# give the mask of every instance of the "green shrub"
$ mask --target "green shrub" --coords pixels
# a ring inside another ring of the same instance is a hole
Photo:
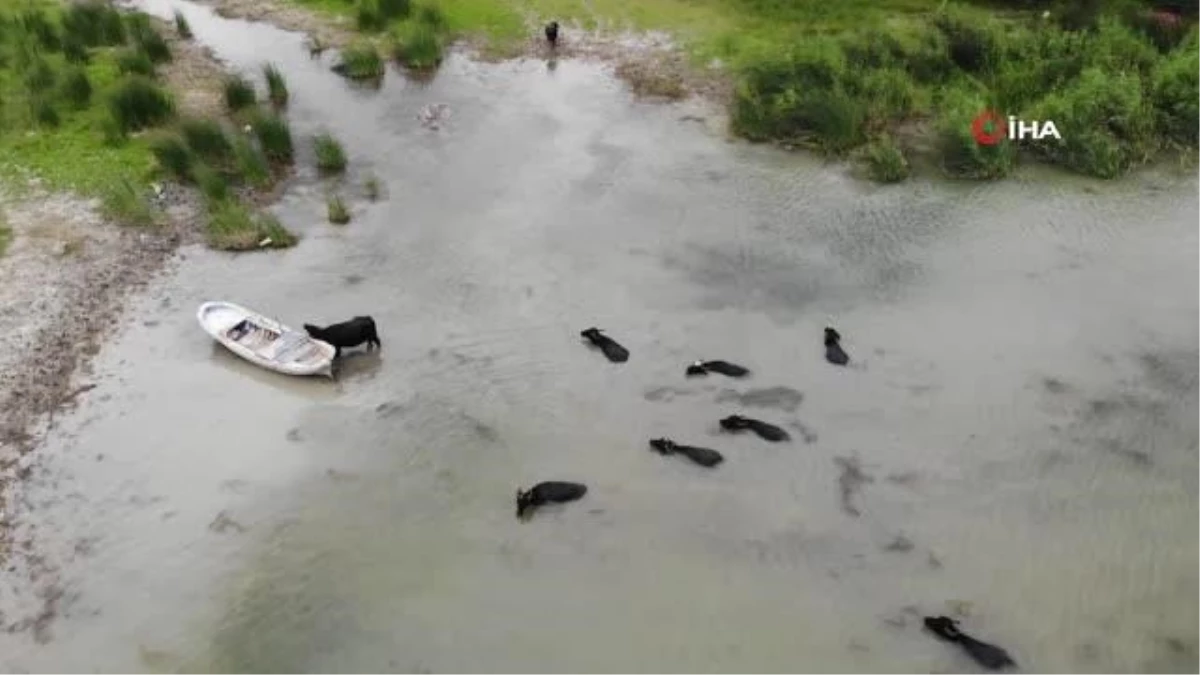
[[[61,124],[61,118],[57,110],[50,101],[45,98],[39,96],[34,98],[31,102],[34,118],[39,125],[49,128],[58,128]]]
[[[949,78],[956,69],[950,55],[949,41],[943,33],[931,27],[925,27],[914,39],[914,44],[906,50],[904,67],[914,80],[921,83],[939,83]]]
[[[412,9],[411,4],[411,0],[376,0],[379,12],[386,20],[392,20],[406,18],[411,14]]]
[[[169,45],[163,37],[153,26],[148,16],[139,12],[126,15],[129,36],[136,47],[147,55],[153,63],[157,64],[172,61],[172,54]]]
[[[231,167],[234,158],[232,144],[220,124],[214,120],[198,119],[187,119],[180,124],[180,130],[183,138],[190,150],[209,164],[215,167],[222,168]]]
[[[755,140],[775,139],[814,145],[829,152],[838,153],[857,146],[865,140],[865,126],[868,116],[867,103],[850,95],[843,83],[847,79],[845,57],[838,42],[827,38],[815,38],[802,44],[789,56],[773,56],[752,62],[742,70],[735,92],[731,123],[735,132]]]
[[[254,105],[257,101],[257,96],[253,85],[240,75],[231,75],[224,81],[224,95],[227,108],[231,111],[236,112]]]
[[[192,181],[193,156],[183,139],[176,135],[172,134],[157,137],[151,141],[150,148],[160,167],[181,183]]]
[[[234,153],[236,158],[238,175],[249,185],[260,188],[268,186],[271,182],[271,174],[269,165],[266,158],[260,150],[246,138],[238,137],[233,140]]]
[[[62,97],[75,108],[84,108],[90,103],[93,92],[92,84],[85,69],[77,66],[68,70],[62,81]]]
[[[182,39],[191,39],[193,35],[190,25],[186,18],[181,11],[177,10],[174,13],[174,21],[177,33]]]
[[[437,29],[421,21],[408,21],[397,27],[393,37],[392,48],[392,56],[399,63],[415,69],[429,69],[438,66],[443,58],[443,43]]]
[[[217,170],[202,162],[197,162],[192,170],[195,181],[205,199],[210,203],[226,200],[229,196],[230,192],[229,186],[224,176]]]
[[[160,124],[172,118],[175,111],[174,103],[170,95],[152,81],[142,76],[128,75],[117,84],[109,100],[110,111],[119,131],[125,133]]]
[[[445,31],[449,26],[448,20],[438,5],[428,4],[423,4],[417,9],[416,16],[417,22],[433,28],[439,31]],[[404,4],[408,4],[406,0],[394,0],[398,2],[404,1]]]
[[[158,223],[158,215],[144,194],[127,180],[123,179],[115,182],[106,189],[101,199],[101,208],[103,215],[110,219],[124,224],[142,227],[148,227]]]
[[[327,133],[323,133],[316,136],[314,140],[314,148],[317,160],[318,169],[325,173],[339,173],[344,171],[347,163],[344,151],[340,143],[331,135]]]
[[[292,137],[288,123],[277,115],[266,113],[259,113],[251,123],[253,131],[257,138],[263,153],[268,160],[277,164],[290,164],[294,158],[294,149]]]
[[[387,25],[387,20],[382,14],[376,0],[358,0],[356,10],[356,25],[358,30],[366,32],[374,32],[382,30]]]
[[[1161,133],[1173,141],[1192,147],[1198,146],[1197,121],[1200,117],[1200,81],[1200,53],[1194,46],[1183,44],[1160,63],[1151,81],[1150,94],[1156,113],[1157,121]]]
[[[857,99],[865,103],[868,118],[877,123],[904,120],[913,113],[916,101],[916,84],[907,72],[898,68],[887,68],[883,69],[851,72],[862,72],[861,79],[850,80],[850,93]]]
[[[351,216],[349,209],[342,199],[336,195],[331,195],[327,201],[327,214],[329,222],[336,224],[345,224],[350,222]]]
[[[281,72],[272,64],[264,64],[263,71],[268,90],[268,97],[272,104],[277,107],[285,107],[289,99],[289,93],[285,79]]]
[[[934,19],[934,25],[941,31],[948,41],[948,53],[951,60],[961,70],[975,74],[984,73],[998,64],[1000,55],[1000,45],[999,30],[991,16],[980,12],[968,12],[955,9],[938,13]]]
[[[367,178],[364,185],[365,196],[372,202],[377,201],[380,197],[382,193],[382,188],[379,179],[373,175]]]
[[[997,145],[986,146],[978,143],[972,132],[972,124],[976,117],[987,108],[985,98],[976,92],[961,90],[951,90],[943,99],[937,123],[937,130],[943,168],[949,175],[962,178],[987,179],[1004,177],[1011,171],[1015,163],[1016,149],[1007,139],[1002,139]]]
[[[59,50],[61,37],[56,26],[42,11],[30,8],[20,13],[19,22],[26,33],[35,38],[37,44],[46,49],[54,51]]]
[[[64,37],[62,45],[62,51],[65,59],[68,63],[77,64],[87,64],[90,60],[90,55],[85,44],[74,36]]]
[[[120,50],[116,57],[118,68],[122,74],[133,74],[151,77],[155,74],[155,66],[153,62],[145,52],[135,49],[129,48]]]
[[[244,205],[234,200],[221,200],[210,205],[210,216],[206,232],[206,236],[210,246],[219,250],[242,251],[264,248],[281,248],[294,245],[297,240],[295,236],[285,229],[277,219],[267,214],[254,214]]]
[[[358,80],[375,79],[383,76],[385,71],[384,63],[375,47],[367,43],[359,43],[342,50],[341,55],[341,63],[336,66],[335,70],[348,78]]]
[[[1084,174],[1102,178],[1112,178],[1120,175],[1136,164],[1146,160],[1153,149],[1154,118],[1152,109],[1143,98],[1141,83],[1137,75],[1130,73],[1109,73],[1097,68],[1090,68],[1083,73],[1078,80],[1062,90],[1048,94],[1032,108],[1030,115],[1038,120],[1053,120],[1063,137],[1061,143],[1047,138],[1030,148],[1046,160]]]
[[[993,103],[1000,109],[1017,115],[1030,103],[1046,92],[1061,88],[1077,77],[1084,67],[1085,56],[1090,48],[1091,37],[1085,33],[1066,32],[1052,26],[1044,26],[1035,30],[1016,33],[1009,46],[1012,53],[994,70],[989,86],[994,96]]]
[[[126,42],[126,28],[120,12],[106,2],[94,0],[86,2],[71,3],[64,12],[62,22],[64,34],[73,37],[89,47],[118,45]]]
[[[39,93],[49,89],[55,85],[57,78],[57,74],[47,61],[37,57],[25,73],[25,85],[30,92]]]
[[[863,155],[868,174],[875,181],[885,183],[893,183],[902,181],[908,178],[910,174],[910,167],[902,151],[891,139],[886,138],[870,143],[866,148]]]
[[[1157,48],[1143,36],[1114,18],[1105,17],[1098,22],[1095,33],[1091,38],[1085,52],[1085,62],[1087,66],[1098,67],[1111,72],[1122,72],[1149,73],[1160,58]]]

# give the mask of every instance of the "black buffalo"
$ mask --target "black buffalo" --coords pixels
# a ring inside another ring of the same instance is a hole
[[[575,501],[583,497],[587,491],[587,486],[579,483],[560,481],[540,482],[525,492],[518,488],[516,495],[516,514],[518,518],[522,518],[529,512],[536,508],[549,503],[562,503]]]
[[[824,343],[826,351],[825,355],[827,361],[835,365],[844,366],[849,362],[849,357],[840,345],[841,336],[835,328],[826,327],[824,331]]]
[[[668,438],[650,439],[649,444],[653,450],[663,455],[681,454],[697,464],[711,468],[724,461],[724,457],[719,452],[707,448],[678,444]]]
[[[746,430],[750,430],[766,441],[777,442],[790,439],[790,435],[780,427],[763,421],[738,415],[732,415],[720,420],[720,425],[724,430],[736,432]]]
[[[1016,665],[1014,661],[1004,649],[978,640],[960,631],[953,619],[945,616],[923,618],[925,627],[942,639],[957,644],[963,648],[971,658],[982,666],[991,670],[997,670]]]
[[[546,38],[552,48],[556,47],[557,45],[559,34],[559,25],[557,21],[552,21],[546,25],[544,30]]]
[[[747,376],[750,371],[742,366],[721,360],[713,360],[711,361],[697,361],[690,365],[686,370],[686,375],[690,377],[707,375],[710,371],[730,377],[738,378]]]
[[[602,333],[600,329],[592,327],[581,332],[581,336],[600,349],[609,360],[616,363],[622,363],[627,361],[630,355],[629,351],[617,342]]]
[[[368,351],[373,347],[380,348],[381,344],[373,318],[369,316],[358,316],[348,321],[327,326],[323,328],[310,324],[304,324],[304,328],[310,337],[328,343],[336,348],[335,357],[339,357],[343,348],[350,348],[366,343]]]

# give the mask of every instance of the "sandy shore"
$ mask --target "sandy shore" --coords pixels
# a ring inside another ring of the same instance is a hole
[[[136,230],[108,221],[101,215],[99,201],[68,193],[46,191],[37,178],[29,177],[24,185],[0,185],[0,220],[11,230],[11,241],[0,261],[0,548],[7,584],[0,584],[0,629],[11,633],[32,630],[36,639],[44,641],[62,598],[54,566],[37,554],[36,532],[19,526],[20,515],[36,507],[22,499],[21,483],[36,472],[36,447],[54,424],[55,415],[91,390],[89,363],[107,336],[120,324],[124,301],[167,266],[181,243],[201,242],[202,203],[193,189],[167,184],[156,200],[166,215],[166,224],[152,230]],[[173,49],[174,60],[161,69],[162,78],[176,96],[181,116],[214,118],[223,114],[221,85],[225,69],[205,47],[176,38],[173,27],[158,21]]]

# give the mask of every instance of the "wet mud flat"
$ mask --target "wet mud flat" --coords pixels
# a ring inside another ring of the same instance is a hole
[[[1196,670],[1196,185],[1147,175],[1094,192],[1044,175],[996,187],[915,183],[899,189],[867,187],[807,160],[722,141],[678,120],[678,109],[643,105],[594,64],[479,64],[455,56],[432,82],[408,83],[392,72],[379,92],[349,87],[303,49],[303,36],[217,17],[182,4],[198,37],[240,70],[275,60],[292,85],[292,128],[301,139],[326,128],[344,140],[353,168],[382,178],[388,198],[355,205],[355,221],[337,229],[322,220],[326,184],[297,181],[275,211],[305,239],[281,255],[232,258],[197,250],[147,290],[96,362],[98,383],[47,439],[28,493],[44,556],[61,564],[60,620],[47,627],[48,644],[0,636],[0,664],[18,670],[527,671],[963,671],[971,665],[920,630],[921,614],[953,614],[970,633],[1005,646],[1025,669],[1055,671]],[[292,324],[373,315],[385,348],[350,358],[338,384],[281,378],[235,360],[195,327],[194,306],[213,297],[235,298]],[[520,523],[513,516],[513,490],[546,479],[580,480],[590,487],[581,503]],[[663,436],[721,450],[727,460],[714,472],[654,456],[645,439]],[[721,434],[716,420],[740,411],[797,431],[789,444]],[[724,357],[752,368],[747,382],[684,380],[684,365]],[[601,326],[633,353],[618,367],[580,345],[579,329]],[[836,324],[858,369],[825,364],[819,335]],[[454,112],[435,130],[420,124],[421,110],[443,103]]]
[[[19,515],[38,508],[24,494],[21,485],[37,471],[35,451],[62,414],[99,385],[90,362],[113,331],[132,325],[153,325],[153,321],[124,313],[125,303],[170,266],[180,245],[202,241],[203,206],[195,190],[169,183],[160,185],[152,201],[162,218],[158,227],[140,229],[120,226],[103,216],[100,200],[48,189],[37,177],[15,175],[11,183],[0,185],[0,223],[6,227],[9,241],[0,263],[0,558],[6,573],[0,587],[0,630],[16,633],[31,632],[37,640],[45,640],[63,594],[57,583],[57,566],[37,550],[35,528],[19,527]],[[161,67],[162,79],[173,94],[181,117],[220,118],[225,111],[221,92],[225,74],[222,64],[201,44],[179,38],[165,17],[154,20],[171,48],[173,59]],[[250,197],[265,204],[278,196],[265,191]]]

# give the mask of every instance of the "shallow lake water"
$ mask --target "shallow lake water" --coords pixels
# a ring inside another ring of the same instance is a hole
[[[68,601],[47,645],[0,637],[0,668],[12,671],[681,671],[964,672],[976,667],[920,628],[920,614],[958,613],[965,631],[1006,647],[1026,671],[1197,671],[1197,219],[1197,182],[1152,173],[1105,185],[1032,170],[1006,183],[867,185],[811,158],[728,141],[670,107],[636,102],[601,66],[577,62],[481,64],[453,55],[430,83],[414,83],[391,71],[379,92],[352,87],[307,53],[298,34],[218,17],[202,6],[153,0],[142,5],[163,17],[181,7],[200,41],[253,77],[267,59],[279,65],[293,90],[290,114],[303,168],[276,212],[304,241],[291,251],[235,256],[195,248],[130,308],[123,331],[97,358],[94,389],[48,439],[28,494],[47,555],[61,564]],[[194,310],[205,299],[231,299],[295,325],[374,316],[384,348],[348,358],[339,382],[284,378],[240,362],[199,331]],[[340,228],[324,220],[325,183],[313,174],[309,139],[323,129],[344,141],[352,167],[337,189],[354,198],[354,222]],[[587,482],[584,500],[516,521],[514,490],[549,478]],[[661,436],[721,450],[727,461],[713,471],[651,453],[646,440]],[[716,420],[737,411],[785,426],[794,440],[778,444],[720,433]],[[696,358],[733,360],[753,369],[753,378],[685,380],[684,367]],[[579,331],[598,325],[633,352],[618,366],[582,344]],[[854,362],[844,370],[824,363],[820,338],[825,325],[836,325]],[[451,111],[439,130],[421,126],[418,112],[440,102]],[[356,197],[368,175],[378,175],[387,193],[377,204]]]

